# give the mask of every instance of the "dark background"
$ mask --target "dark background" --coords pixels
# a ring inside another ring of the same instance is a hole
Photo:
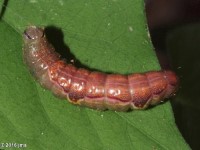
[[[171,101],[172,105],[177,126],[185,139],[192,149],[196,150],[200,149],[200,85],[200,59],[199,57],[200,51],[200,0],[146,0],[146,10],[148,23],[152,40],[162,68],[171,68],[177,73],[180,78],[180,86],[179,91],[176,97]]]

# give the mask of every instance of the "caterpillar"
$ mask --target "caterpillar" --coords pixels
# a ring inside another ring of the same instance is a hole
[[[62,98],[68,99],[71,103],[89,107],[90,108],[101,110],[106,110],[106,109],[118,111],[126,111],[130,109],[144,109],[151,105],[155,105],[159,103],[165,99],[175,95],[178,87],[178,78],[175,73],[169,70],[152,71],[143,73],[135,73],[127,75],[115,74],[108,74],[101,72],[94,71],[89,71],[85,69],[81,68],[77,68],[71,64],[67,64],[66,61],[60,58],[60,54],[57,53],[52,45],[48,42],[43,28],[38,27],[34,26],[30,26],[24,31],[23,38],[23,58],[25,63],[28,67],[31,73],[41,85],[43,87],[52,91],[54,95],[56,95]]]

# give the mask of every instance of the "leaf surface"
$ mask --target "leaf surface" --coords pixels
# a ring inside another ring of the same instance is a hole
[[[22,60],[22,42],[21,35],[26,27],[30,25],[36,25],[48,27],[51,29],[59,28],[63,35],[63,41],[70,49],[70,53],[83,65],[89,68],[107,72],[127,74],[134,72],[141,72],[160,69],[157,59],[148,35],[144,11],[143,0],[127,0],[123,1],[117,0],[110,1],[102,0],[70,0],[66,1],[58,0],[51,0],[47,2],[40,0],[26,0],[16,1],[12,0],[8,2],[5,13],[0,23],[0,43],[1,47],[0,56],[1,79],[0,86],[0,134],[0,142],[8,142],[25,143],[28,149],[91,149],[99,150],[102,149],[118,150],[125,149],[129,150],[136,149],[189,149],[176,127],[171,107],[169,102],[148,110],[142,111],[121,112],[107,111],[102,112],[72,105],[65,100],[61,100],[53,96],[50,92],[45,90],[36,82],[32,78]],[[56,40],[57,36],[52,39]]]

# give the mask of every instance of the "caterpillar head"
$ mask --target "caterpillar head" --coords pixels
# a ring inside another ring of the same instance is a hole
[[[34,26],[29,26],[24,32],[23,37],[25,41],[31,41],[29,40],[33,41],[31,40],[37,40],[44,37],[44,30],[45,29]]]

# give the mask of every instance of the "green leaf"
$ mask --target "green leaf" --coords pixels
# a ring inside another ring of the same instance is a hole
[[[40,0],[24,0],[16,1],[9,1],[4,15],[0,23],[0,43],[1,47],[0,56],[0,80],[0,142],[3,143],[18,143],[26,144],[28,149],[96,149],[108,149],[112,150],[123,149],[190,149],[181,136],[175,124],[171,107],[169,102],[144,111],[119,112],[109,111],[102,112],[72,105],[65,100],[60,100],[52,95],[51,92],[42,89],[38,83],[32,78],[22,60],[22,42],[21,35],[23,31],[28,25],[53,26],[60,28],[64,35],[64,41],[70,47],[70,51],[83,65],[103,71],[108,72],[128,74],[134,72],[142,72],[150,70],[158,70],[160,67],[148,35],[144,11],[144,5],[142,0],[115,0],[111,1],[101,0],[70,0],[66,1],[60,0],[52,0],[47,2]]]

